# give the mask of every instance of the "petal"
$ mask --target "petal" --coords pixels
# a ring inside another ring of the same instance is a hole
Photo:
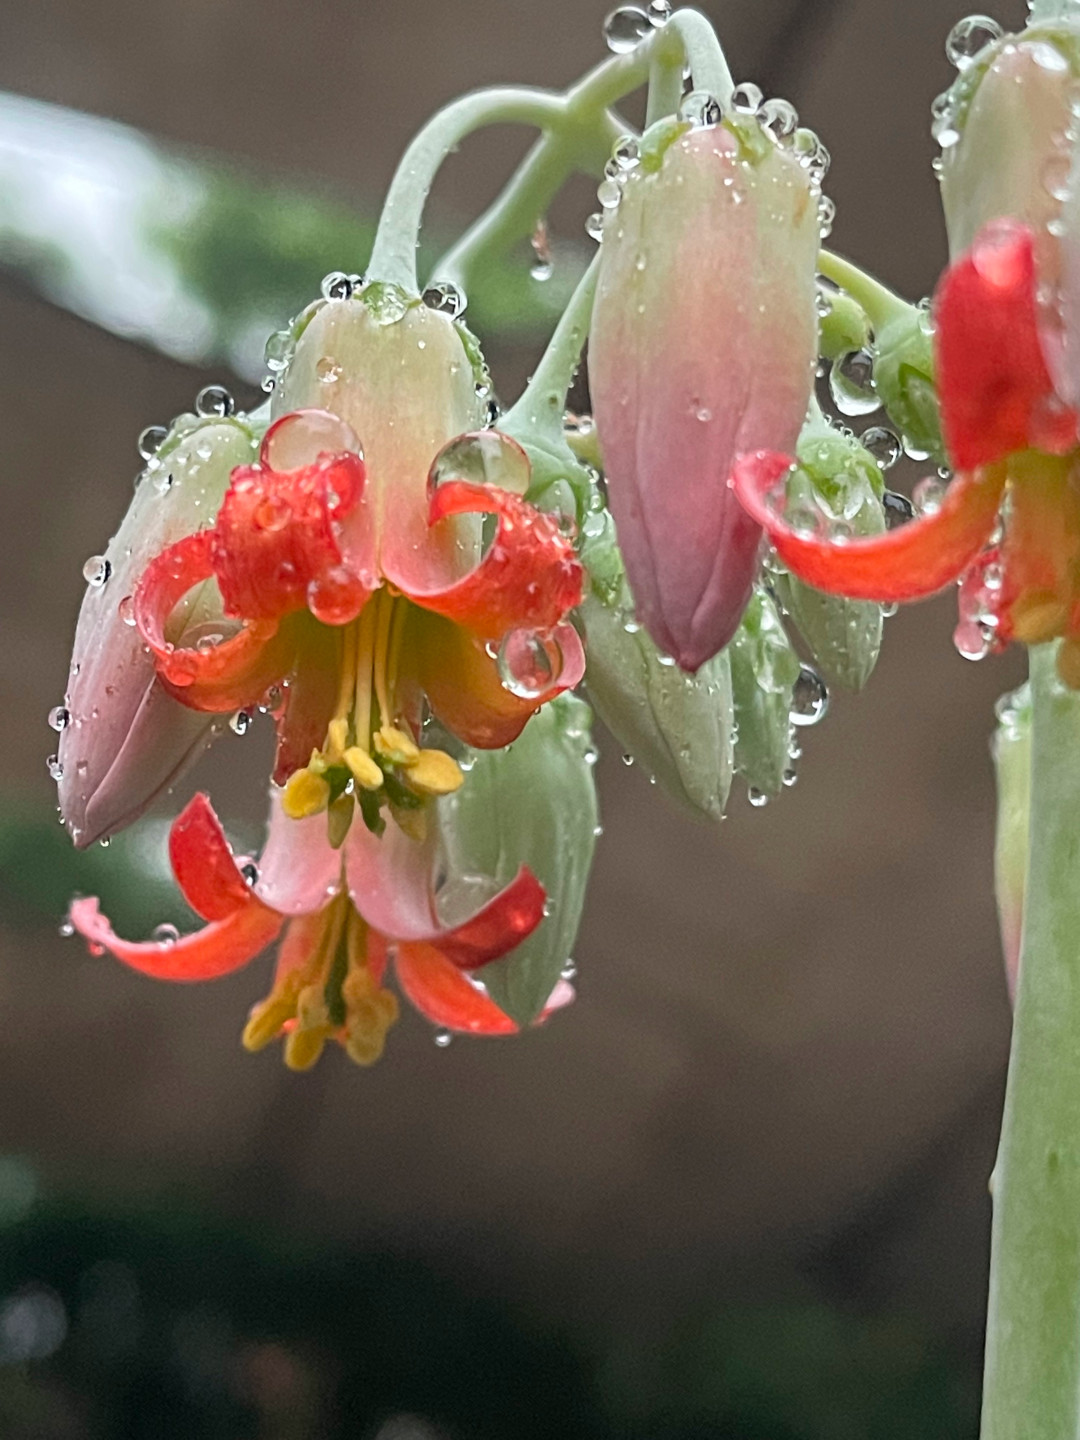
[[[223,829],[206,795],[198,792],[172,824],[169,839],[169,855],[175,879],[188,904],[202,918],[209,921],[223,920],[251,902],[251,891],[241,875]]]
[[[585,671],[585,654],[575,628],[567,622],[554,628],[552,639],[563,657],[557,684],[526,699],[509,691],[501,682],[497,664],[483,643],[473,633],[441,617],[414,609],[409,617],[405,648],[409,666],[442,723],[466,743],[480,749],[498,749],[512,742],[543,703],[578,685]]]
[[[495,487],[449,479],[431,491],[429,521],[433,526],[450,517],[469,514],[489,514],[497,516],[496,534],[489,548],[473,570],[450,585],[432,584],[423,549],[416,552],[406,564],[399,555],[396,565],[384,567],[387,579],[422,607],[451,619],[485,639],[499,639],[512,628],[549,629],[581,601],[583,571],[569,539],[560,530],[554,517],[542,513],[519,496]]]
[[[302,915],[321,910],[340,887],[342,860],[340,853],[331,847],[328,839],[326,814],[319,814],[300,820],[289,819],[281,807],[281,790],[273,789],[271,793],[271,808],[268,837],[259,861],[259,874],[253,889],[261,901],[286,915]]]
[[[245,621],[232,637],[222,638],[230,622],[220,621],[213,635],[203,637],[193,646],[175,645],[167,638],[166,628],[177,604],[196,586],[213,578],[213,532],[205,531],[180,541],[154,559],[143,574],[135,591],[135,616],[140,634],[153,653],[161,679],[176,698],[193,709],[222,714],[257,703],[270,685],[280,680],[292,664],[296,627],[273,620]]]
[[[1077,416],[1056,398],[1044,348],[1049,342],[1048,328],[1041,318],[1036,293],[1038,280],[1034,231],[1019,222],[1004,218],[984,226],[969,251],[946,271],[935,297],[937,379],[946,444],[956,469],[966,471],[1001,460],[1011,453],[1032,447],[1062,454],[1077,441]]]
[[[767,495],[783,482],[793,463],[789,456],[760,452],[737,459],[731,482],[746,511],[765,528],[781,559],[801,580],[821,590],[854,598],[891,602],[917,599],[930,595],[955,580],[971,564],[994,530],[1005,479],[1004,467],[998,466],[958,476],[949,486],[939,510],[880,536],[846,539],[843,543],[800,535],[768,504]]]
[[[282,917],[249,897],[249,905],[174,942],[126,942],[115,935],[96,898],[74,900],[69,911],[71,923],[88,940],[92,953],[107,950],[128,967],[157,979],[182,982],[190,982],[220,978],[244,966],[276,938],[283,923]]]
[[[351,898],[367,923],[391,941],[434,944],[449,962],[461,969],[474,969],[506,954],[534,931],[544,917],[545,891],[525,865],[519,869],[514,879],[463,923],[448,927],[438,917],[433,887],[436,853],[434,842],[420,844],[410,839],[391,821],[380,838],[358,823],[353,825],[346,843],[346,874]]]
[[[415,943],[398,945],[396,967],[399,984],[410,1002],[434,1024],[456,1031],[481,1035],[500,1035],[516,1033],[518,1027],[446,957],[430,945]]]

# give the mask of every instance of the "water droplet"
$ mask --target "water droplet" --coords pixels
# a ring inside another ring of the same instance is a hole
[[[764,808],[768,803],[769,798],[767,794],[754,787],[749,787],[747,793],[747,797],[750,804],[755,808]]]
[[[166,427],[158,425],[146,427],[139,435],[137,442],[138,453],[145,461],[153,458],[168,434]]]
[[[131,627],[136,625],[135,603],[132,595],[127,595],[119,602],[118,609],[118,615],[124,625]]]
[[[152,933],[152,940],[157,944],[163,946],[172,946],[179,940],[179,932],[176,926],[168,922],[157,925]]]
[[[207,385],[196,395],[195,408],[198,415],[202,417],[227,417],[235,412],[235,403],[231,394],[225,387],[218,385]]]
[[[455,319],[463,314],[467,307],[467,299],[465,293],[453,283],[444,281],[429,286],[424,292],[422,297],[425,307]]]
[[[873,382],[873,356],[865,348],[842,355],[833,363],[830,373],[830,391],[834,402],[841,413],[848,416],[868,415],[881,407]]]
[[[48,757],[46,763],[48,772],[53,781],[58,783],[63,778],[64,770],[57,754],[53,754]]]
[[[104,835],[99,842],[101,848],[106,849],[110,848],[112,841],[112,837],[108,835]]]
[[[654,27],[659,28],[666,24],[672,13],[672,6],[669,0],[650,0],[646,12],[651,23]]]
[[[792,690],[790,717],[792,724],[803,727],[817,725],[827,713],[829,702],[828,689],[822,677],[811,667],[803,664]]]
[[[624,752],[621,758],[624,765],[628,767],[632,767],[634,763],[634,758],[632,754],[628,752]]]
[[[364,604],[368,591],[361,578],[345,566],[336,566],[328,569],[310,582],[307,591],[308,606],[315,618],[328,625],[346,625],[357,616]]]
[[[882,501],[887,529],[892,530],[896,529],[912,520],[916,513],[915,507],[907,497],[897,492],[885,491],[882,497]]]
[[[793,136],[798,126],[798,115],[792,103],[780,98],[774,98],[765,102],[760,111],[760,119],[762,124],[773,136],[776,140],[781,141]]]
[[[504,638],[498,650],[497,665],[502,685],[513,695],[526,700],[536,700],[557,684],[563,669],[563,655],[558,641],[552,633],[521,628],[510,631]]]
[[[723,118],[723,107],[715,96],[706,91],[697,90],[689,93],[682,101],[679,111],[680,118],[696,127],[712,127],[720,124]]]
[[[229,721],[230,728],[236,735],[241,736],[247,733],[253,722],[254,717],[250,710],[243,709],[236,712]]]
[[[437,1029],[433,1035],[434,1044],[441,1049],[445,1049],[451,1044],[453,1037],[452,1032],[447,1029]]]
[[[344,272],[334,271],[326,275],[323,279],[320,287],[323,298],[329,301],[335,300],[339,301],[351,299],[353,292],[353,285],[351,277]]]
[[[902,457],[903,449],[900,439],[893,431],[881,426],[875,426],[866,430],[860,438],[862,446],[869,452],[881,470],[885,471],[893,467]]]
[[[435,458],[429,476],[429,485],[433,490],[450,481],[463,480],[472,484],[496,487],[520,496],[525,494],[531,482],[531,465],[525,451],[513,440],[497,431],[488,430],[460,436],[450,442]]]
[[[620,138],[615,144],[612,154],[613,162],[619,171],[625,173],[632,172],[638,165],[640,158],[640,146],[638,140],[635,136],[629,134]]]
[[[954,26],[947,37],[945,49],[949,62],[962,72],[970,68],[985,48],[1003,38],[1004,31],[995,19],[982,15],[972,15],[961,20]]]
[[[822,239],[826,239],[831,235],[836,215],[836,204],[829,196],[822,196],[819,201],[818,208],[819,225]]]
[[[597,199],[603,210],[616,210],[620,204],[622,197],[622,188],[619,182],[613,179],[605,179],[598,188]]]
[[[798,778],[798,771],[793,767],[789,767],[783,772],[782,782],[785,788],[792,788],[797,784]]]
[[[919,480],[914,487],[912,497],[915,511],[921,515],[932,515],[939,512],[948,484],[935,475]]]
[[[322,356],[317,362],[315,368],[315,374],[318,381],[324,384],[331,384],[338,380],[342,373],[342,366],[332,356]]]
[[[101,555],[93,555],[87,559],[82,569],[83,578],[91,588],[100,588],[105,585],[112,573],[112,566],[110,561]]]
[[[599,243],[603,239],[604,221],[604,217],[601,212],[597,212],[590,215],[585,222],[585,227],[586,233],[590,238]]]
[[[66,707],[61,705],[53,708],[48,715],[48,724],[55,732],[63,732],[70,722],[70,714]]]
[[[636,7],[624,6],[616,9],[607,16],[603,26],[603,35],[609,50],[616,54],[630,53],[651,32],[653,27],[648,13]]]
[[[241,858],[237,862],[240,873],[245,882],[249,887],[253,887],[257,883],[259,876],[259,869],[257,864],[253,859]]]
[[[764,96],[759,86],[749,82],[744,82],[736,87],[732,95],[732,107],[737,113],[747,116],[756,116],[762,107]]]
[[[576,977],[578,972],[576,962],[569,957],[561,969],[560,974],[561,979],[568,982],[573,981]]]
[[[554,263],[551,249],[548,225],[545,219],[539,219],[531,237],[531,243],[534,259],[530,272],[533,279],[539,282],[545,282],[550,279],[554,269]]]
[[[265,344],[264,359],[268,369],[275,374],[282,372],[287,368],[295,352],[295,340],[290,330],[284,329],[272,333]]]
[[[71,938],[75,933],[75,925],[69,920],[62,923],[59,927],[59,935],[64,938]]]

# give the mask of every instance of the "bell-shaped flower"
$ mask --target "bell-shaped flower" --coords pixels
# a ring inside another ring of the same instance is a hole
[[[808,409],[817,355],[816,266],[820,238],[819,191],[812,174],[752,118],[735,116],[731,122],[676,130],[671,144],[644,148],[642,163],[626,178],[620,205],[606,216],[589,356],[590,380],[611,503],[638,616],[660,649],[693,672],[731,640],[748,600],[758,564],[760,528],[741,510],[726,484],[737,456],[744,451],[793,448]]]
[[[164,439],[140,478],[132,505],[104,554],[87,561],[88,588],[79,615],[67,694],[53,721],[62,728],[56,765],[60,810],[76,844],[82,847],[134,820],[161,791],[169,786],[209,740],[214,717],[180,704],[158,680],[153,660],[135,626],[133,595],[140,576],[155,555],[212,520],[225,493],[232,470],[255,459],[257,443],[247,425],[236,419],[199,419],[191,415]],[[215,597],[204,592],[192,596],[173,621],[176,633],[192,646],[221,619]]]
[[[283,809],[296,820],[329,809],[331,834],[339,844],[349,828],[356,799],[368,828],[381,831],[384,807],[414,834],[422,833],[424,801],[458,788],[462,774],[447,752],[422,747],[422,700],[454,735],[476,748],[500,747],[513,740],[539,706],[580,680],[585,658],[576,632],[566,619],[582,595],[582,569],[558,522],[525,502],[530,463],[518,445],[493,431],[461,434],[474,420],[476,401],[469,353],[449,316],[417,305],[390,308],[379,286],[376,297],[326,302],[309,317],[280,390],[279,414],[264,438],[257,463],[235,470],[214,525],[165,549],[146,568],[135,593],[135,617],[164,685],[181,702],[203,713],[228,713],[268,700],[278,719],[279,742],[275,781],[284,786]],[[175,632],[176,605],[209,581],[220,591],[225,619],[217,633],[189,646]],[[480,521],[493,520],[491,542],[483,546]]]
[[[391,963],[404,996],[436,1026],[476,1034],[507,1034],[518,1028],[472,977],[524,940],[544,921],[545,890],[523,865],[512,880],[466,917],[450,925],[440,917],[435,885],[440,863],[435,833],[419,845],[390,821],[381,840],[363,826],[353,826],[341,850],[332,849],[320,818],[287,819],[275,794],[269,837],[255,884],[249,884],[206,797],[198,794],[175,821],[170,834],[170,858],[177,882],[190,907],[208,922],[203,929],[182,937],[128,943],[116,936],[94,898],[74,900],[69,919],[97,955],[108,951],[130,968],[157,979],[185,982],[215,979],[240,969],[281,936],[276,973],[269,997],[254,1008],[243,1035],[246,1048],[257,1051],[281,1036],[288,1066],[308,1070],[333,1039],[360,1065],[370,1065],[381,1056],[387,1032],[398,1019],[398,999],[383,983]],[[572,999],[572,988],[558,979],[548,997],[548,1011]]]

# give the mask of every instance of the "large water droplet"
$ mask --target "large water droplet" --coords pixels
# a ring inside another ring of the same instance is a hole
[[[962,72],[970,68],[985,48],[1003,38],[1004,32],[1000,24],[991,17],[976,14],[960,20],[949,33],[945,45],[947,60]]]
[[[857,416],[869,414],[880,408],[881,403],[874,387],[873,378],[873,356],[865,348],[842,355],[833,363],[830,373],[830,391],[834,402],[842,414],[849,416]]]
[[[769,798],[767,794],[754,787],[749,787],[747,793],[747,797],[750,804],[755,808],[764,808],[768,803]]]
[[[512,694],[524,700],[536,700],[557,684],[563,669],[563,655],[557,639],[552,633],[521,628],[511,631],[504,637],[497,656],[497,665],[502,685]]]
[[[934,515],[940,510],[947,488],[947,483],[935,475],[919,480],[914,487],[912,497],[915,510],[921,515]]]
[[[647,36],[651,33],[653,27],[648,13],[634,6],[622,6],[612,11],[604,21],[603,35],[609,50],[616,54],[630,53]]]
[[[439,313],[455,318],[463,314],[467,307],[467,298],[463,290],[451,282],[443,281],[429,286],[424,292],[422,298],[425,306]]]
[[[82,569],[83,578],[91,588],[100,588],[105,585],[112,573],[112,566],[110,561],[101,555],[93,555],[87,559]]]
[[[435,457],[429,476],[429,484],[433,489],[452,480],[463,480],[469,483],[495,487],[523,496],[529,488],[531,477],[531,464],[525,451],[514,440],[498,431],[488,430],[463,435],[454,439]]]
[[[597,192],[597,199],[603,210],[616,210],[620,204],[622,199],[622,188],[618,180],[607,178],[599,186]]]
[[[235,410],[235,403],[231,394],[225,387],[218,385],[207,385],[196,395],[195,408],[198,416],[223,418],[232,415]]]
[[[790,718],[794,725],[805,727],[815,725],[821,721],[827,712],[829,701],[828,689],[822,677],[810,666],[802,665],[792,690]]]
[[[592,214],[586,219],[585,228],[587,235],[592,239],[599,243],[603,238],[604,224],[604,218],[603,213],[597,212]]]

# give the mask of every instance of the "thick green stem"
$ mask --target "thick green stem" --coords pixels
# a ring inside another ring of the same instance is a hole
[[[545,128],[561,119],[566,103],[555,93],[523,88],[501,88],[471,93],[448,106],[429,122],[410,145],[396,172],[380,220],[368,270],[370,279],[399,285],[409,293],[417,293],[416,249],[424,206],[437,172],[447,155],[468,135],[489,124],[516,123]]]
[[[890,323],[908,320],[917,309],[849,261],[823,248],[818,255],[818,271],[837,284],[861,305],[869,318],[874,330],[879,336]]]
[[[1054,645],[1046,645],[1031,652],[1032,736],[1030,841],[1019,982],[1002,1136],[994,1180],[994,1212],[982,1440],[1080,1440],[1080,696],[1063,688],[1056,674]]]
[[[563,439],[563,419],[567,393],[575,377],[589,330],[598,277],[600,258],[598,254],[583,277],[563,314],[548,346],[525,391],[500,424],[500,429],[520,440],[531,438],[561,443]]]

